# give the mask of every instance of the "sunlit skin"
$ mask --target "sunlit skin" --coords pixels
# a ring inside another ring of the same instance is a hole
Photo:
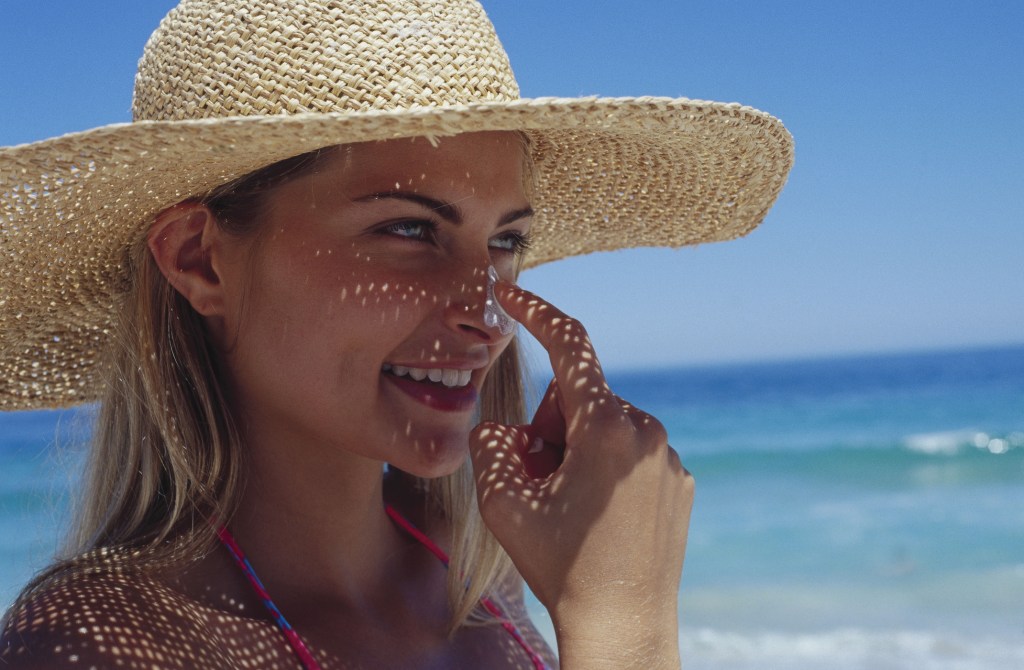
[[[489,423],[478,425],[470,441],[481,514],[554,620],[562,667],[609,668],[673,668],[679,665],[676,616],[677,598],[694,491],[693,480],[667,442],[666,431],[659,421],[615,395],[608,385],[584,326],[537,296],[507,283],[499,283],[496,293],[510,315],[522,324],[548,351],[554,378],[529,426],[511,426]],[[554,449],[561,455],[557,462],[549,456]]]
[[[249,480],[231,527],[281,610],[312,647],[330,657],[370,667],[530,667],[497,627],[471,627],[448,639],[444,568],[397,530],[383,512],[383,462],[423,477],[444,476],[471,456],[483,518],[553,618],[563,668],[678,668],[677,596],[694,485],[657,420],[612,394],[584,327],[543,300],[515,286],[516,245],[532,225],[520,139],[513,133],[480,133],[439,139],[400,140],[340,147],[316,170],[269,193],[258,236],[234,237],[223,232],[203,205],[187,201],[160,214],[149,236],[150,248],[166,277],[206,320],[232,388],[231,402],[245,440]],[[485,325],[486,269],[493,264],[501,277],[494,294],[512,317],[548,351],[554,380],[530,425],[477,424],[472,397],[511,338]],[[262,616],[262,605],[224,552],[214,552],[185,574],[167,575],[174,588],[231,616]],[[447,391],[395,379],[388,366],[472,370],[467,389]],[[420,519],[443,544],[445,527]],[[523,633],[542,648],[532,626]]]
[[[450,474],[464,459],[475,403],[442,412],[401,392],[393,375],[381,373],[385,364],[472,371],[470,389],[479,389],[492,364],[511,338],[483,324],[487,266],[494,265],[502,277],[513,277],[516,260],[515,241],[529,231],[531,216],[523,185],[523,153],[514,134],[492,134],[443,139],[437,149],[424,139],[342,147],[314,174],[285,184],[269,199],[260,240],[228,247],[222,270],[227,300],[215,323],[248,439],[278,454],[307,451],[322,468],[344,454],[388,462],[424,478]]]
[[[517,241],[528,233],[533,214],[524,189],[524,156],[520,138],[511,132],[443,137],[435,146],[424,138],[339,147],[315,172],[288,182],[268,195],[257,236],[235,237],[221,232],[203,206],[189,201],[162,214],[150,234],[151,248],[172,284],[203,314],[221,353],[245,439],[249,483],[230,526],[280,608],[314,647],[378,667],[388,658],[407,658],[499,667],[524,656],[510,652],[501,629],[476,629],[437,651],[447,623],[445,572],[435,558],[397,531],[382,511],[382,463],[387,462],[423,478],[449,474],[466,460],[476,403],[440,408],[402,390],[385,365],[472,370],[468,389],[478,389],[511,337],[485,325],[483,315],[489,265],[509,280],[515,275]],[[175,583],[198,600],[240,603],[249,614],[262,614],[262,606],[225,554],[217,552]]]

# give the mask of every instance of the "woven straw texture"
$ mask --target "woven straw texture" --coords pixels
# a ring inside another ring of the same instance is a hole
[[[489,20],[475,0],[185,0],[167,16],[147,43],[136,81],[133,121],[0,151],[0,409],[59,407],[94,400],[116,298],[129,281],[125,254],[160,210],[273,162],[323,146],[352,142],[494,130],[521,130],[531,137],[536,177],[534,243],[524,265],[529,267],[572,255],[637,246],[681,246],[737,238],[759,225],[781,191],[792,163],[792,139],[780,122],[766,114],[740,105],[667,98],[520,99],[511,67]]]

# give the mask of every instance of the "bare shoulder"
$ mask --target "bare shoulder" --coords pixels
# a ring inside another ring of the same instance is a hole
[[[202,667],[216,668],[221,664],[214,650],[206,648],[203,623],[190,609],[187,603],[166,586],[138,571],[99,569],[73,570],[50,579],[8,614],[5,628],[0,636],[0,666],[23,670],[72,666],[101,669],[119,667],[193,667],[197,660],[209,654],[208,663],[200,663]]]

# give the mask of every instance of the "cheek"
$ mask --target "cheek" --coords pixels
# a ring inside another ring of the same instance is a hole
[[[342,255],[336,252],[307,251],[288,255],[264,266],[268,270],[259,277],[253,298],[271,306],[276,313],[264,316],[281,319],[302,319],[308,326],[324,321],[337,325],[338,320],[351,320],[350,326],[357,327],[369,323],[381,326],[391,326],[422,314],[440,303],[438,288],[393,268],[387,263],[359,254]]]

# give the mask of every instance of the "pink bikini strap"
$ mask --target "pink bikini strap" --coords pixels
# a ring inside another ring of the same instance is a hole
[[[265,606],[271,614],[279,628],[296,655],[302,663],[305,670],[320,670],[320,666],[304,643],[284,617],[271,598],[245,555],[226,526],[222,526],[218,531],[218,537],[228,550],[239,567]]]
[[[529,656],[536,670],[547,670],[547,666],[541,657],[531,648],[515,625],[490,598],[483,597],[480,602],[490,614],[499,620],[504,629],[510,634]],[[386,505],[385,509],[392,520],[401,528],[427,548],[447,567],[449,566],[449,557],[441,548],[390,505]]]
[[[319,665],[308,648],[282,614],[266,590],[249,561],[225,525],[218,530],[218,536],[261,600],[272,616],[287,642],[301,662],[305,670],[321,670]],[[490,614],[500,621],[503,627],[528,654],[536,670],[549,670],[543,660],[532,649],[522,636],[518,629],[492,600],[486,597],[481,599],[481,603]],[[448,568],[449,562],[447,554],[423,533],[388,504],[385,508],[390,518],[401,528],[427,548]]]

